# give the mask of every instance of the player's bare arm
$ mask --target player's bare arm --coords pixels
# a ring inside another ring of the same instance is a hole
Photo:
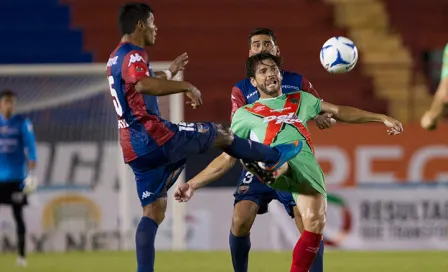
[[[173,81],[159,78],[151,77],[144,77],[135,84],[136,91],[142,93],[157,96],[162,96],[174,94],[179,93],[185,93],[190,100],[191,105],[194,109],[202,105],[201,92],[194,86],[190,83],[185,81]]]
[[[429,130],[433,130],[437,128],[437,124],[439,120],[448,110],[448,77],[444,77],[446,78],[442,79],[436,92],[430,108],[423,116],[421,120],[421,125],[424,129]]]
[[[179,185],[179,186],[174,195],[175,199],[180,202],[185,202],[189,200],[193,195],[194,191],[207,185],[217,180],[223,176],[235,165],[236,159],[227,154],[224,151],[221,155],[216,158],[202,171],[186,183]]]
[[[347,106],[340,106],[321,101],[321,111],[327,113],[331,114],[337,120],[348,123],[354,123],[356,124],[372,122],[380,122],[384,124],[389,128],[388,133],[390,135],[395,135],[399,134],[403,131],[403,127],[401,123],[397,120],[393,118],[383,114],[374,113],[366,111],[360,109]]]

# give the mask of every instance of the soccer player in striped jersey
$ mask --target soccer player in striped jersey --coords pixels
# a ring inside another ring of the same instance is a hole
[[[155,255],[154,243],[158,227],[164,218],[167,205],[167,191],[175,182],[185,165],[187,156],[201,153],[212,147],[220,148],[233,157],[251,161],[264,161],[270,171],[274,171],[285,162],[299,153],[302,146],[297,142],[272,148],[262,144],[234,136],[230,129],[214,123],[186,123],[174,124],[161,118],[156,97],[178,93],[184,93],[191,101],[193,108],[199,107],[202,103],[200,91],[189,82],[168,80],[186,65],[186,59],[180,60],[176,70],[166,71],[166,75],[153,73],[144,47],[154,45],[157,31],[152,10],[149,6],[143,3],[127,3],[120,9],[119,24],[122,35],[121,42],[111,54],[107,64],[107,75],[113,104],[117,113],[120,141],[125,161],[132,168],[137,184],[137,192],[143,209],[143,213],[135,236],[138,272],[153,272]]]

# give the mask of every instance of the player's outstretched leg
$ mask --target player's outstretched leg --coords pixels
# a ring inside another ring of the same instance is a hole
[[[263,144],[249,140],[240,138],[232,133],[229,128],[225,128],[221,125],[217,125],[218,131],[213,145],[220,148],[231,156],[249,162],[259,161],[260,162],[264,162],[268,171],[275,171],[282,165],[297,155],[302,149],[303,143],[300,141],[296,141],[290,144],[279,145],[272,148]]]

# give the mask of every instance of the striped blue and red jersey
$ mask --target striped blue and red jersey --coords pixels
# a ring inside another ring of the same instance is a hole
[[[111,54],[107,64],[107,75],[112,99],[118,118],[118,123],[120,142],[125,162],[127,163],[158,148],[168,141],[174,135],[175,125],[161,118],[158,103],[158,98],[155,96],[147,95],[137,92],[134,85],[143,78],[154,76],[146,51],[142,48],[130,43],[120,43],[117,47]]]
[[[237,109],[247,104],[251,104],[258,100],[260,96],[257,90],[251,83],[249,78],[247,78],[242,80],[235,84],[232,90],[231,96],[232,106],[231,117]],[[281,71],[283,77],[282,84],[282,89],[283,93],[287,93],[296,92],[300,90],[310,93],[315,97],[320,98],[318,93],[311,83],[307,79],[301,75],[293,72]]]

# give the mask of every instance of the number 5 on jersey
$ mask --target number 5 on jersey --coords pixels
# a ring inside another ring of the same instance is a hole
[[[112,97],[115,110],[119,117],[122,117],[123,113],[123,110],[118,98],[116,90],[114,88],[113,83],[114,85],[114,80],[113,76],[109,76],[108,79],[110,91]]]

